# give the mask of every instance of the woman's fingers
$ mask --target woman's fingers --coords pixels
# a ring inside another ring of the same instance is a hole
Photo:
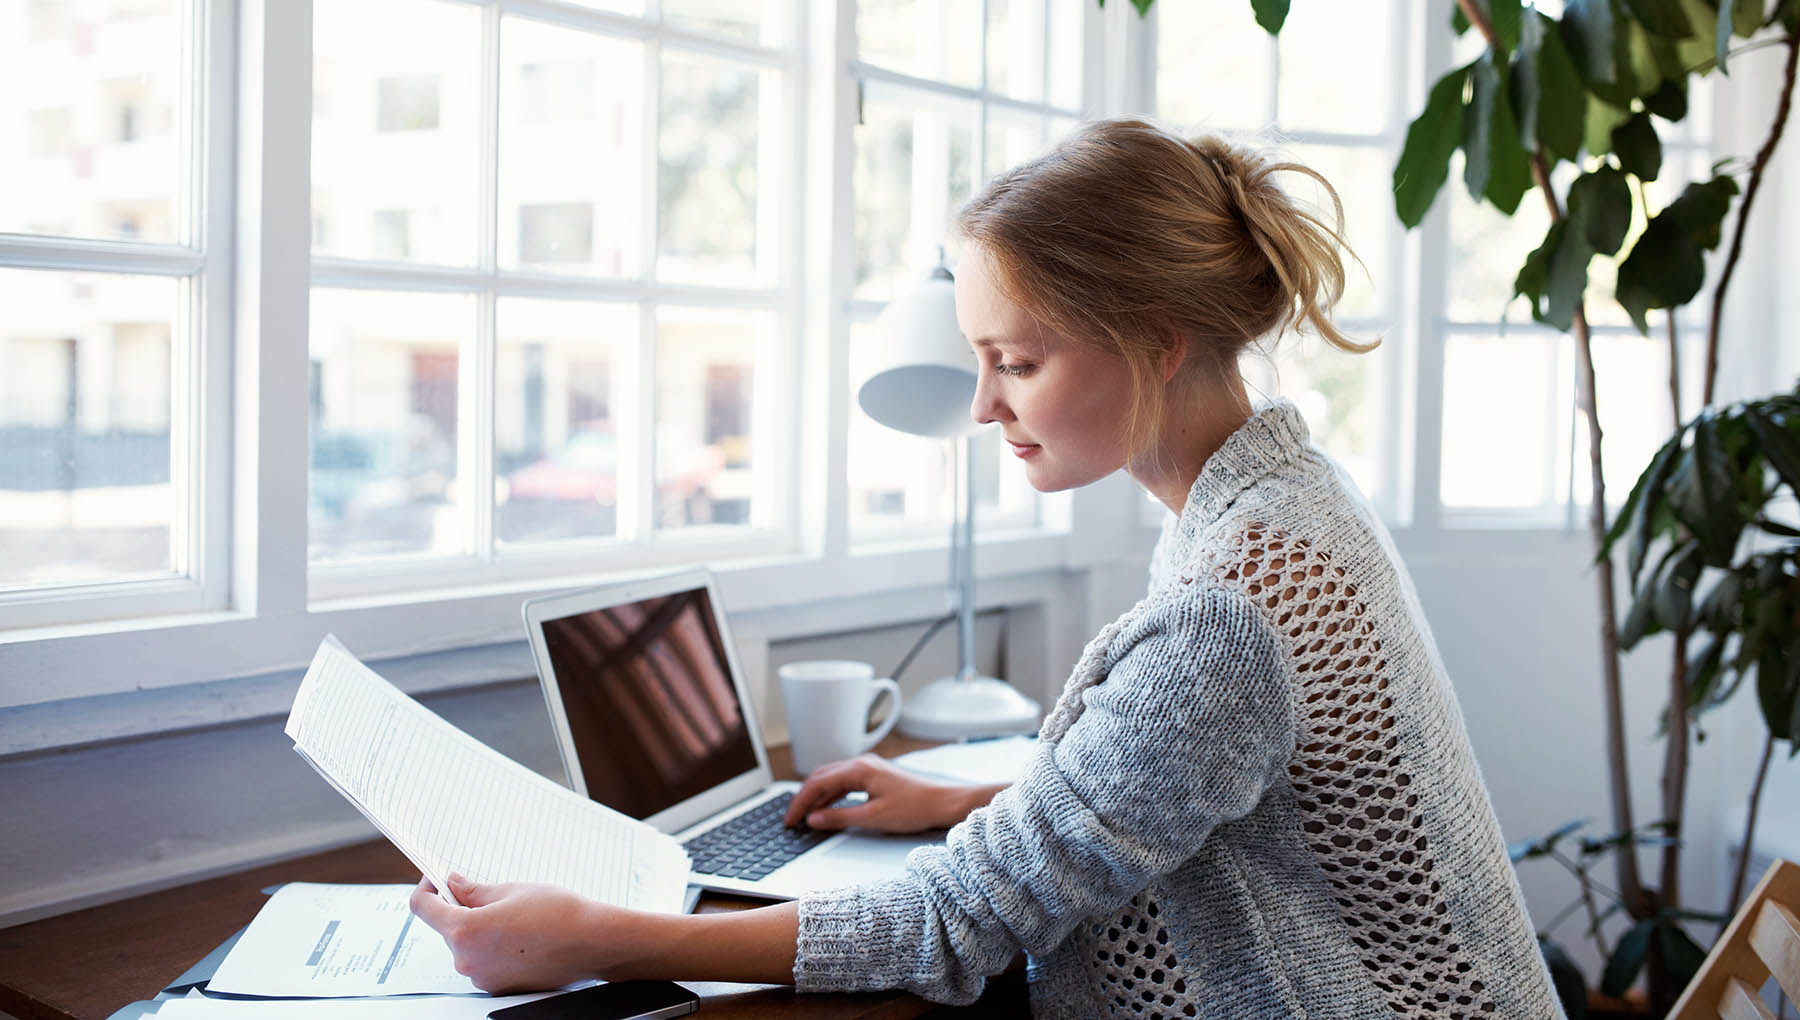
[[[422,878],[410,896],[409,905],[412,912],[435,931],[444,934],[462,908],[446,902],[442,897],[433,883],[427,878]]]
[[[822,766],[807,778],[790,802],[785,817],[786,825],[797,826],[817,808],[834,803],[848,793],[865,790],[864,779],[865,765],[856,759]]]
[[[805,816],[806,824],[811,828],[823,830],[835,830],[857,825],[864,825],[871,821],[870,817],[875,811],[872,801],[865,801],[858,804],[835,808],[827,807],[811,811]]]

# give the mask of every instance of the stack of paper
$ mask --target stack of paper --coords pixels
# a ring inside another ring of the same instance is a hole
[[[606,903],[668,913],[681,912],[690,862],[682,846],[656,829],[570,791],[494,751],[426,709],[358,661],[332,637],[324,639],[298,691],[286,728],[299,753],[356,807],[442,891],[452,871],[478,882],[536,882],[552,884]]]

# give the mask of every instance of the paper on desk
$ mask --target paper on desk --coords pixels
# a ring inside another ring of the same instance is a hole
[[[681,845],[657,830],[573,792],[503,756],[426,709],[352,656],[333,636],[324,639],[297,693],[286,729],[301,756],[354,805],[442,891],[452,870],[478,882],[541,881],[608,903],[668,913],[680,912],[690,863]]]
[[[455,972],[451,953],[441,937],[413,916],[408,905],[412,885],[348,885],[289,883],[271,896],[207,983],[208,991],[277,997],[373,996],[418,993],[466,994],[479,992],[470,979]]]
[[[894,763],[916,772],[961,783],[978,784],[1012,783],[1017,779],[1036,750],[1038,742],[1034,736],[1015,736],[948,744],[903,754],[893,759]]]
[[[559,992],[546,992],[502,997],[478,996],[415,996],[395,998],[355,999],[248,1000],[207,998],[196,992],[187,997],[165,1001],[154,1015],[159,1020],[484,1020],[490,1011],[543,998]]]

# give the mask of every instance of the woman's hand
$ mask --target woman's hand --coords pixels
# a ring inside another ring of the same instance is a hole
[[[640,917],[636,912],[595,902],[553,886],[517,883],[479,885],[454,874],[449,877],[450,890],[462,906],[447,903],[428,879],[422,879],[409,900],[413,913],[444,937],[451,950],[457,972],[471,978],[479,989],[497,994],[554,989],[578,980],[605,976],[620,965],[608,956],[607,948],[633,945],[631,930]]]
[[[813,829],[839,829],[852,826],[893,833],[909,833],[954,826],[972,810],[986,803],[1004,786],[974,787],[935,783],[904,770],[873,754],[825,765],[812,772],[790,802],[784,821],[791,827],[803,822]],[[847,794],[866,791],[868,799],[860,804],[830,807]]]

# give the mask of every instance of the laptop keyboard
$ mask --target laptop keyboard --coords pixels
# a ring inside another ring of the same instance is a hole
[[[793,793],[782,793],[760,805],[690,839],[683,845],[691,856],[693,872],[747,880],[760,879],[831,836],[832,832],[803,829],[789,829],[782,822]]]

